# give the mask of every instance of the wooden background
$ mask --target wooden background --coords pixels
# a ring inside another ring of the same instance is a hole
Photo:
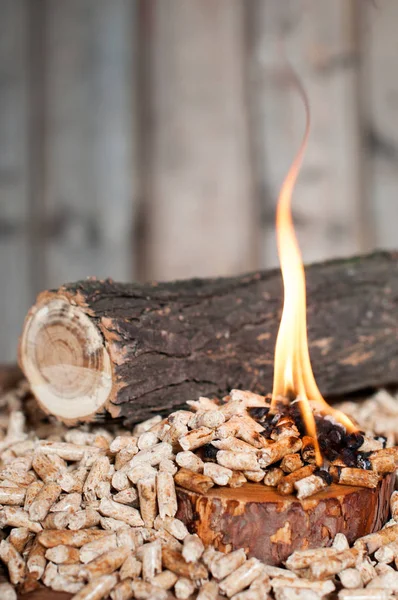
[[[13,360],[23,318],[38,290],[89,275],[108,276],[121,280],[231,274],[277,264],[274,228],[274,210],[278,189],[303,132],[303,108],[288,76],[280,49],[282,42],[310,97],[312,116],[311,140],[294,199],[294,213],[304,257],[307,262],[395,245],[398,220],[398,0],[117,0],[0,0],[0,361]]]

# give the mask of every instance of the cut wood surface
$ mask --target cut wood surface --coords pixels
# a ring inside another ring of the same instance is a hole
[[[223,396],[233,387],[265,394],[272,391],[275,340],[280,321],[283,293],[279,269],[222,279],[196,279],[169,283],[127,284],[92,279],[65,285],[58,289],[42,293],[27,317],[20,345],[20,362],[36,396],[44,409],[67,421],[91,419],[104,410],[129,422],[142,420],[156,413],[169,411],[200,395]],[[316,379],[324,396],[341,395],[370,386],[381,386],[398,380],[398,253],[378,253],[372,255],[316,264],[307,268],[308,316],[310,351]]]
[[[196,532],[207,546],[211,544],[221,551],[229,551],[244,547],[250,556],[254,556],[268,564],[279,565],[295,550],[329,546],[337,532],[344,533],[351,544],[359,537],[380,529],[387,519],[389,510],[389,499],[394,487],[394,475],[388,475],[376,489],[338,485],[333,484],[326,490],[300,502],[296,496],[282,496],[272,488],[259,484],[250,483],[234,489],[226,487],[214,488],[205,494],[201,494],[178,488],[179,508],[177,515],[188,527],[192,533]]]

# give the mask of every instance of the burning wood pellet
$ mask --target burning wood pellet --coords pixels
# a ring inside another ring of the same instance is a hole
[[[179,439],[180,447],[185,451],[191,451],[196,449],[212,441],[215,435],[213,430],[207,427],[201,427],[194,430]]]
[[[277,486],[278,492],[283,495],[288,495],[294,493],[294,484],[302,479],[306,478],[313,474],[315,467],[314,465],[307,465],[296,470],[288,475],[284,476],[280,481]]]
[[[300,434],[294,421],[293,418],[288,415],[283,415],[285,416],[280,417],[274,427],[270,436],[271,439],[275,440],[280,440],[286,437],[290,437],[292,436],[296,437],[300,437]]]
[[[225,438],[213,440],[212,442],[212,446],[220,450],[230,450],[240,452],[256,452],[257,448],[251,444],[248,443],[236,437],[231,436]]]
[[[395,471],[396,467],[396,458],[392,455],[387,455],[383,452],[379,454],[379,451],[372,454],[369,459],[372,469],[378,473],[384,474],[385,473],[391,473]]]
[[[301,450],[302,444],[301,439],[293,436],[289,436],[281,439],[264,449],[260,452],[259,463],[261,467],[265,468],[274,463],[282,459],[285,455],[295,453]]]
[[[330,468],[330,473],[336,483],[347,485],[358,486],[370,488],[376,488],[378,485],[381,478],[377,472],[364,470],[363,469],[344,467],[336,467],[334,466]]]
[[[264,484],[271,487],[277,487],[277,486],[285,476],[285,473],[278,467],[273,467],[266,472],[264,479]]]
[[[295,453],[293,454],[289,454],[285,455],[281,462],[281,469],[286,473],[292,473],[303,467],[303,462],[299,453]]]

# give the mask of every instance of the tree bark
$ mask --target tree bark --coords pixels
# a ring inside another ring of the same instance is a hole
[[[335,535],[340,532],[346,535],[350,544],[360,537],[380,529],[388,518],[389,510],[389,499],[394,487],[394,474],[385,477],[376,489],[338,485],[334,484],[325,490],[306,500],[300,501],[294,496],[282,496],[272,489],[260,484],[246,484],[240,488],[214,488],[205,494],[201,494],[178,488],[179,509],[176,516],[184,522],[192,533],[197,533],[206,545],[212,545],[223,552],[243,548],[247,549],[249,556],[254,556],[268,564],[279,565],[295,550],[329,546]]]
[[[220,279],[195,279],[168,283],[126,284],[90,279],[62,286],[57,290],[42,293],[27,317],[20,345],[20,363],[39,401],[46,410],[69,422],[94,418],[96,414],[106,411],[129,422],[139,421],[159,412],[169,411],[201,395],[222,397],[232,388],[245,388],[262,394],[271,393],[275,342],[281,316],[283,292],[279,269]],[[307,267],[307,304],[310,352],[315,376],[321,391],[326,396],[341,395],[371,386],[379,386],[398,381],[398,253],[377,253],[372,255],[326,262]]]

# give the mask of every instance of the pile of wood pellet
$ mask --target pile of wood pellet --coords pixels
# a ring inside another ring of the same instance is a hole
[[[299,498],[310,496],[320,488],[314,477],[328,485],[326,477],[316,473],[311,446],[300,433],[300,426],[286,413],[267,421],[267,400],[252,393],[234,390],[226,403],[221,404],[206,398],[190,402],[190,410],[178,410],[165,419],[158,416],[136,426],[132,431],[92,426],[69,429],[38,415],[37,408],[26,401],[27,391],[24,385],[0,399],[0,526],[3,539],[0,543],[0,558],[7,566],[11,584],[0,584],[0,599],[16,599],[14,585],[26,592],[37,588],[41,583],[53,590],[71,592],[76,600],[183,599],[214,600],[222,596],[238,600],[317,600],[338,593],[339,599],[390,598],[398,586],[398,492],[391,497],[391,521],[380,531],[361,538],[350,548],[344,534],[336,535],[332,547],[294,552],[282,568],[265,565],[255,558],[247,558],[243,548],[225,555],[210,547],[205,548],[197,535],[192,535],[177,517],[176,484],[188,489],[206,491],[215,485],[241,486],[246,480],[276,485],[282,494],[296,490]],[[368,459],[365,468],[338,466],[340,480],[344,469],[381,476],[375,465],[388,465],[389,472],[396,469],[396,449],[384,448],[391,438],[373,438],[366,417],[362,415],[361,427],[366,431],[349,444],[342,445],[350,451],[330,461]],[[298,479],[291,476],[303,469],[306,474]],[[330,453],[340,446],[335,442],[326,451]],[[378,402],[377,396],[366,402]]]

